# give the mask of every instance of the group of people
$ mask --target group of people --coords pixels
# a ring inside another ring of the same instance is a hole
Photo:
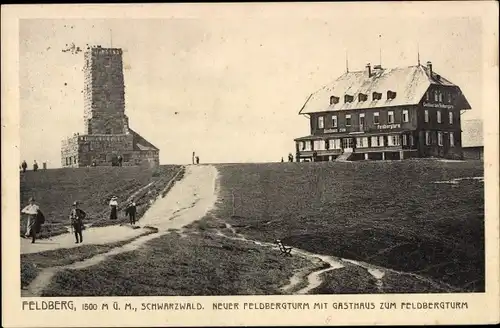
[[[288,162],[293,162],[294,157],[293,156],[290,152],[288,156]],[[283,156],[281,159],[281,162],[284,162]]]
[[[25,173],[28,167],[27,161],[23,160],[20,166],[20,170],[21,169],[23,173]],[[39,167],[36,160],[34,160],[33,167],[33,171],[37,172]],[[46,168],[46,162],[44,162],[44,168]]]
[[[27,216],[27,223],[25,237],[32,239],[32,243],[35,243],[37,235],[41,232],[41,227],[45,222],[45,217],[36,203],[34,197],[29,198],[29,204],[20,211]],[[79,207],[80,203],[78,201],[74,201],[69,216],[70,226],[75,236],[76,243],[83,243],[83,237],[84,221],[87,216],[86,212]],[[129,217],[131,225],[136,225],[136,220],[137,206],[135,202],[131,201],[127,206],[125,210],[126,215]],[[118,204],[117,197],[113,196],[110,201],[109,205],[111,210],[110,213],[110,220],[118,220]]]

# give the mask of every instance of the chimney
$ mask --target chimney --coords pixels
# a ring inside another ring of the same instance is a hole
[[[427,61],[427,69],[429,70],[429,74],[431,77],[433,73],[432,68],[432,63],[429,61]]]
[[[366,66],[366,71],[367,77],[371,77],[372,73],[371,75],[371,66],[369,62]]]

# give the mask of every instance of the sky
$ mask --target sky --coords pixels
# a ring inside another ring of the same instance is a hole
[[[417,48],[422,62],[432,61],[434,70],[461,87],[472,108],[462,119],[482,119],[482,113],[487,110],[481,102],[482,68],[482,23],[480,18],[466,17],[428,16],[424,13],[410,17],[402,15],[378,16],[358,15],[345,4],[340,11],[333,6],[320,15],[283,15],[275,16],[262,14],[213,17],[209,15],[177,18],[133,19],[23,19],[19,26],[19,56],[21,160],[48,162],[50,167],[60,167],[60,141],[76,132],[83,133],[83,53],[75,54],[61,51],[71,42],[85,49],[86,44],[117,47],[124,49],[125,111],[132,128],[160,149],[160,162],[165,165],[190,163],[193,150],[199,155],[201,162],[263,162],[278,161],[295,150],[293,138],[309,135],[309,120],[297,114],[309,95],[345,72],[347,52],[350,71],[363,70],[367,63],[379,64],[379,49],[382,54],[382,67],[393,67],[417,65]]]

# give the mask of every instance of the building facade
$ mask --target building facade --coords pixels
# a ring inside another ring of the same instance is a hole
[[[299,113],[306,116],[310,122],[310,135],[295,139],[297,161],[361,160],[366,159],[403,159],[415,157],[437,157],[453,159],[463,158],[461,143],[461,126],[460,115],[462,110],[470,109],[470,105],[458,87],[432,70],[432,65],[429,61],[426,66],[420,65],[400,68],[386,69],[368,64],[364,71],[347,72],[332,83],[311,94]]]
[[[152,167],[159,165],[159,149],[146,140],[130,128],[128,118],[125,114],[125,88],[123,71],[122,50],[117,48],[102,48],[98,46],[87,49],[84,56],[85,61],[84,70],[85,79],[84,84],[84,135],[76,134],[62,141],[61,154],[61,163],[63,167],[81,167],[93,165],[102,166],[118,165],[118,158],[122,157],[122,165],[128,166],[133,165],[144,165]]]

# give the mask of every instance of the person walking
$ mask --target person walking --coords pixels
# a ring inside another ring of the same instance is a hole
[[[79,203],[80,202],[76,201],[73,203],[73,207],[69,215],[71,226],[75,235],[76,241],[76,243],[82,243],[83,241],[82,231],[84,226],[83,225],[83,221],[86,217],[86,213],[82,210],[79,207]]]
[[[116,196],[113,196],[110,201],[109,205],[111,210],[110,215],[110,220],[117,220],[117,209],[118,205],[117,198]]]
[[[195,162],[195,152],[193,152],[192,155],[192,163],[194,166]]]
[[[40,233],[41,229],[41,225],[45,223],[45,218],[39,207],[35,202],[35,200],[32,196],[29,200],[29,205],[28,205],[22,209],[21,213],[27,215],[27,220],[28,218],[25,236],[27,238],[32,237],[32,243],[35,243],[37,233]]]
[[[35,159],[33,166],[33,171],[35,171],[35,173],[38,169],[38,165]]]
[[[24,173],[25,173],[28,166],[25,160],[24,159],[21,165],[22,171]]]
[[[200,157],[196,156],[196,164],[199,164],[199,158]]]
[[[135,225],[136,221],[136,216],[137,210],[135,202],[130,202],[126,209],[126,215],[128,215],[130,220],[130,224],[133,225]]]

